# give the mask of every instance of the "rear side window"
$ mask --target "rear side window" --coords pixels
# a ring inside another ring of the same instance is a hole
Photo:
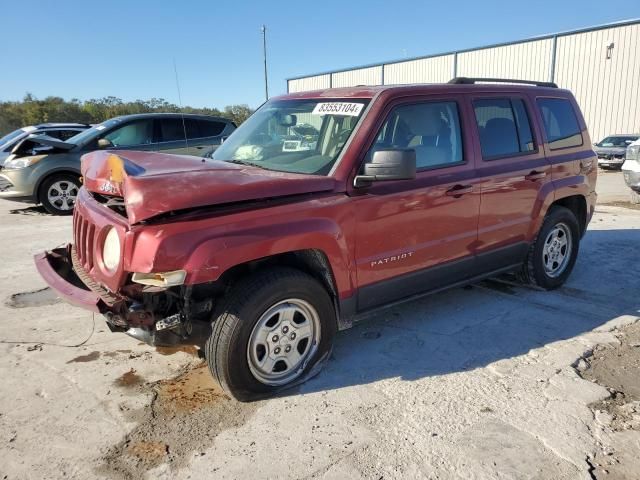
[[[201,120],[199,121],[200,125],[200,133],[202,137],[210,137],[220,135],[223,131],[226,125],[222,122]]]
[[[182,119],[178,118],[166,118],[160,120],[160,142],[184,141],[185,136],[184,133],[184,129]]]
[[[418,169],[436,168],[454,165],[463,162],[462,139],[457,104],[453,102],[431,102],[399,106],[393,110],[380,130],[376,142],[370,152],[371,156],[374,150],[394,148],[405,148],[414,149],[416,153],[416,165]]]
[[[186,130],[188,138],[191,139],[210,137],[219,135],[223,131],[225,126],[224,123],[197,119],[185,119]]]
[[[582,145],[583,141],[581,132],[575,112],[570,102],[565,99],[539,98],[537,101],[541,114],[549,146],[552,150],[578,146]]]
[[[536,148],[532,133],[528,115],[523,100],[515,98],[496,98],[492,99],[480,99],[473,102],[480,140],[483,159],[489,160],[534,152]]]

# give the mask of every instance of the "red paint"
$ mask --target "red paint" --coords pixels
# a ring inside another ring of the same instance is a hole
[[[364,98],[372,100],[333,174],[327,177],[273,172],[239,165],[147,152],[117,152],[124,160],[124,175],[114,172],[107,153],[96,152],[83,157],[84,187],[81,191],[74,215],[91,223],[96,228],[91,243],[84,246],[86,255],[95,255],[88,268],[91,278],[115,292],[129,282],[131,272],[161,272],[182,269],[187,270],[187,285],[215,281],[228,269],[243,263],[281,253],[305,249],[320,249],[328,258],[339,295],[343,299],[353,296],[359,287],[511,244],[532,241],[551,202],[566,196],[582,195],[591,213],[595,203],[595,162],[590,170],[587,164],[596,161],[584,121],[572,95],[565,90],[505,85],[436,85],[393,87],[361,87],[294,94],[278,98]],[[459,103],[466,164],[418,173],[416,180],[376,183],[366,189],[353,188],[353,179],[387,114],[397,104],[448,98]],[[517,96],[525,100],[538,150],[535,154],[492,161],[483,161],[471,101],[480,96]],[[551,152],[545,142],[535,98],[540,95],[567,98],[574,104],[583,133],[584,145],[574,148]],[[123,246],[123,261],[115,273],[106,273],[100,258],[104,235],[111,224],[118,230]],[[105,194],[109,190],[123,194],[127,219],[96,200],[89,191]],[[445,193],[457,185],[468,187],[465,195],[457,197]],[[57,281],[47,274],[44,279],[57,289]],[[183,213],[188,209],[206,206],[211,208]],[[177,210],[179,215],[166,216]]]

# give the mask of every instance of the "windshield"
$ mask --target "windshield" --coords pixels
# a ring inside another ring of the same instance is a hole
[[[364,112],[368,100],[326,100],[289,100],[269,101],[237,129],[213,154],[213,159],[257,166],[266,169],[286,172],[322,175],[328,174]]]
[[[93,139],[101,132],[114,126],[121,122],[121,119],[117,118],[113,118],[102,123],[85,130],[70,138],[66,141],[73,144],[78,145],[82,145]]]
[[[633,142],[639,138],[638,136],[609,136],[596,145],[602,147],[627,147],[629,143]]]
[[[19,129],[13,131],[0,138],[0,147],[21,136],[25,136],[31,131],[36,130],[32,126],[30,131],[29,128]]]

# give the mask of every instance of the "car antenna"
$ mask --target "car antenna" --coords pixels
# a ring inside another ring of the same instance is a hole
[[[174,70],[177,90],[181,117],[186,148],[188,149],[188,140],[186,130],[183,107],[181,98],[181,94],[176,62],[174,57],[173,62]]]

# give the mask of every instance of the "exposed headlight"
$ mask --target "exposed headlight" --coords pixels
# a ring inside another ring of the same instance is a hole
[[[153,286],[164,287],[174,286],[183,284],[186,277],[186,271],[182,270],[178,270],[176,271],[157,273],[134,273],[132,276],[132,281],[140,284]]]
[[[39,161],[44,157],[38,156],[34,157],[26,157],[16,158],[8,160],[4,163],[4,168],[9,169],[19,169],[27,167],[33,165]]]
[[[111,227],[106,236],[103,247],[102,258],[104,266],[110,271],[114,270],[119,266],[120,262],[121,248],[119,236],[115,228]]]

